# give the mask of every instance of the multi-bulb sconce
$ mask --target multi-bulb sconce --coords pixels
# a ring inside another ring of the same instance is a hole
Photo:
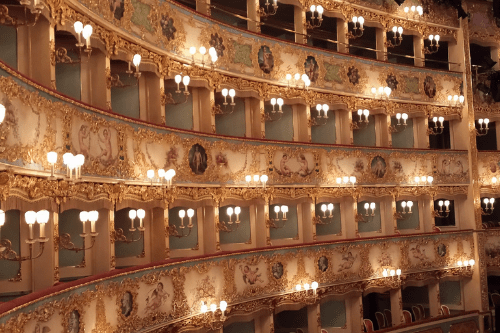
[[[432,215],[436,218],[445,218],[449,217],[450,213],[450,208],[449,210],[450,202],[449,200],[442,201],[444,200],[439,200],[438,202],[439,210],[437,209],[435,209]],[[443,206],[445,207],[443,210]]]
[[[162,185],[166,183],[167,187],[171,187],[173,182],[173,178],[176,174],[175,170],[171,169],[170,168],[167,172],[163,169],[159,169],[158,172],[158,176],[157,181]],[[155,171],[151,169],[147,171],[147,178],[150,179],[152,185],[155,178]]]
[[[481,214],[485,216],[492,215],[493,213],[494,207],[493,205],[495,201],[495,198],[485,198],[484,197],[483,202],[485,205],[485,209],[481,208]]]
[[[357,213],[355,218],[356,222],[368,222],[372,220],[375,215],[375,212],[376,206],[375,202],[374,202],[369,203],[367,202],[364,204],[365,214],[363,214]]]
[[[404,7],[404,12],[408,18],[410,15],[414,17],[412,18],[418,17],[420,18],[423,14],[423,7],[419,5],[418,6],[414,6],[414,5],[410,7]]]
[[[290,82],[293,77],[295,87],[300,88],[302,84],[305,90],[306,89],[311,85],[311,82],[308,75],[306,74],[302,74],[297,73],[292,77],[293,76],[289,73],[285,75],[285,78],[287,82],[287,87],[290,87]]]
[[[31,5],[31,0],[22,0],[18,2],[24,7],[25,19],[21,20],[16,17],[11,17],[9,14],[9,8],[10,4],[0,5],[0,18],[2,21],[2,25],[8,25],[16,27],[23,26],[28,26],[32,27],[36,24],[43,9],[44,9],[44,5],[41,0],[34,0],[32,8],[29,8]],[[26,14],[28,9],[29,9],[31,14],[34,15],[34,19],[28,19]],[[17,6],[17,4],[12,4],[13,6]],[[5,1],[2,3],[6,3]]]
[[[45,210],[42,210],[37,212],[33,211],[27,211],[25,214],[25,221],[29,227],[29,236],[25,241],[29,246],[29,255],[25,256],[18,255],[15,251],[11,249],[11,241],[7,239],[0,239],[0,245],[5,249],[0,254],[0,260],[7,260],[20,262],[39,258],[44,253],[44,245],[49,239],[46,235],[45,230],[45,226],[48,222],[50,215],[49,211]],[[0,209],[0,231],[1,233],[1,228],[5,223],[5,212]],[[34,232],[33,228],[36,221],[39,225],[39,236],[36,240],[34,237]],[[36,243],[40,243],[39,253],[35,256],[33,253],[33,245]]]
[[[99,215],[97,211],[91,211],[89,212],[85,211],[81,211],[79,215],[80,220],[82,223],[82,234],[80,234],[83,243],[82,247],[75,247],[74,243],[71,240],[71,236],[67,233],[60,235],[59,241],[59,245],[64,249],[77,252],[82,251],[90,249],[94,246],[96,237],[99,235],[95,230],[95,225]],[[90,227],[91,245],[86,248],[85,243],[86,238],[89,234],[86,230],[86,223],[88,220],[91,224]]]
[[[326,204],[322,204],[320,208],[322,214],[316,215],[313,219],[313,223],[319,225],[324,225],[331,224],[333,221],[333,215],[334,205],[333,203],[330,203]],[[329,214],[327,215],[326,211],[327,212],[328,210]]]
[[[183,93],[184,93],[185,96],[188,96],[190,94],[188,88],[190,82],[190,78],[188,75],[182,76],[179,74],[174,77],[175,82],[177,85],[177,90],[174,92],[179,93],[181,93],[180,87],[180,83],[182,82],[184,86],[185,89]]]
[[[342,177],[337,177],[336,180],[336,184],[340,186],[354,186],[357,180],[355,176],[346,176]]]
[[[318,282],[314,281],[312,283],[296,284],[292,291],[291,295],[294,301],[295,301],[307,304],[312,304],[316,303],[318,298],[318,294],[317,290],[319,286]]]
[[[194,321],[199,322],[201,325],[206,327],[213,331],[223,329],[224,323],[227,319],[226,312],[228,305],[226,301],[220,301],[219,307],[214,303],[211,304],[210,307],[202,300],[200,310],[201,316]]]
[[[412,213],[413,202],[411,201],[402,201],[401,203],[402,211],[396,211],[394,217],[398,220],[403,220],[408,218]]]
[[[277,205],[275,206],[274,207],[274,212],[276,217],[274,219],[270,217],[268,221],[268,226],[271,228],[276,229],[280,229],[284,227],[286,223],[287,219],[288,206],[284,205],[281,206]],[[281,211],[282,215],[281,219],[279,216]],[[268,214],[271,215],[271,213]]]
[[[432,120],[434,123],[434,128],[428,128],[427,130],[427,134],[430,135],[439,135],[443,133],[444,127],[444,117],[440,116],[442,117],[433,117]]]
[[[478,118],[479,129],[476,128],[476,136],[483,136],[487,134],[489,129],[489,119],[487,118],[480,118],[479,120]],[[484,127],[483,125],[484,123]]]
[[[189,51],[192,57],[192,64],[194,67],[195,63],[195,56],[198,51],[201,56],[201,66],[204,67],[205,65],[205,54],[207,53],[207,49],[203,46],[202,46],[197,50],[195,46],[191,47],[190,47]],[[210,64],[212,68],[213,68],[218,58],[217,52],[214,47],[210,47],[209,50],[208,50],[211,62]]]
[[[469,259],[471,260],[458,260],[454,269],[459,270],[459,272],[466,273],[466,272],[471,273],[472,273],[474,265],[475,265],[475,260],[473,259]]]
[[[181,230],[179,231],[181,232],[178,231],[176,226],[172,224],[169,228],[169,234],[170,236],[174,236],[178,238],[187,237],[190,235],[193,227],[192,219],[194,215],[194,209],[189,208],[191,209],[183,210],[179,210],[179,217],[181,221],[181,225],[177,228]],[[186,235],[185,231],[186,227],[184,224],[184,219],[186,216],[186,212],[189,219],[189,224],[187,225],[188,231]]]
[[[393,279],[397,278],[397,280],[400,280],[402,272],[401,269],[384,268],[382,272],[382,276],[385,278]]]
[[[134,76],[138,79],[141,75],[141,71],[140,73],[139,68],[141,61],[142,58],[140,54],[135,54],[132,58],[132,62],[129,61],[128,64],[128,70],[125,72],[130,75],[133,73],[134,73]],[[133,72],[131,68],[131,63],[133,64],[136,70]]]
[[[347,36],[348,39],[355,39],[360,37],[363,35],[364,29],[363,25],[364,23],[364,19],[362,16],[356,17],[358,16],[354,16],[352,19],[353,25],[353,31],[348,33]]]
[[[392,133],[396,133],[404,131],[407,127],[408,114],[406,113],[397,113],[396,116],[397,122],[395,125],[391,125],[389,128],[389,132]],[[403,120],[403,122],[400,121]]]
[[[398,26],[393,26],[392,30],[394,43],[389,40],[387,42],[387,47],[390,48],[398,46],[400,46],[402,42],[403,38],[403,29],[401,26],[397,27]]]
[[[248,187],[253,186],[258,187],[261,183],[264,188],[265,188],[268,180],[268,176],[264,174],[265,175],[256,175],[250,176],[252,175],[247,175],[245,176],[245,180],[247,184]]]
[[[434,180],[433,176],[415,176],[414,180],[417,186],[419,186],[432,185],[433,180]]]
[[[465,99],[463,95],[448,95],[447,99],[448,101],[449,106],[454,107],[458,107],[462,105],[463,105]]]
[[[258,13],[260,17],[266,17],[271,16],[276,14],[278,7],[277,0],[273,0],[272,6],[270,3],[269,0],[266,0],[265,7],[260,7]],[[272,7],[272,9],[270,9],[270,7],[271,5]]]
[[[371,88],[371,92],[375,98],[382,99],[386,99],[388,100],[392,92],[392,90],[390,87],[386,86],[387,87],[379,87],[378,89],[374,87]]]
[[[241,222],[239,216],[241,213],[241,207],[237,206],[233,209],[232,207],[228,207],[226,211],[227,214],[229,218],[229,221],[225,222],[224,221],[220,221],[219,225],[219,229],[224,232],[232,232],[237,230]],[[233,223],[232,219],[233,213],[235,216],[235,220]]]
[[[274,121],[278,121],[282,118],[283,114],[282,107],[284,103],[284,102],[282,98],[271,98],[270,102],[272,106],[272,108],[271,112],[266,112],[265,115],[265,121],[274,122]],[[276,110],[276,105],[278,106],[278,110]]]
[[[115,229],[115,236],[114,238],[115,242],[123,242],[128,244],[130,243],[137,242],[144,238],[145,227],[143,225],[143,220],[145,217],[145,212],[143,209],[133,210],[133,209],[129,211],[129,217],[131,221],[131,226],[129,230],[134,233],[137,229],[139,232],[139,238],[134,239],[133,237],[129,239],[124,234],[124,232],[122,228]],[[139,218],[139,226],[136,230],[134,223],[136,218]]]
[[[77,20],[74,24],[74,29],[78,37],[78,42],[76,45],[80,50],[84,45],[82,42],[82,36],[85,41],[85,47],[84,51],[88,53],[89,57],[91,53],[91,42],[90,38],[93,32],[93,27],[89,24],[83,26],[83,23]]]
[[[221,108],[219,104],[215,109],[215,114],[220,114],[218,115],[225,114],[230,114],[234,112],[235,103],[234,101],[235,93],[236,95],[235,89],[229,89],[225,88],[221,91],[223,98],[224,96],[223,108]],[[231,101],[232,102],[228,103],[227,100],[228,95],[231,99]],[[228,105],[230,105],[230,109],[227,108]]]
[[[351,124],[351,129],[356,130],[362,129],[367,127],[369,122],[369,117],[370,111],[367,109],[358,109],[357,113],[359,118],[358,120],[353,120]],[[364,119],[363,121],[363,117],[364,115]]]
[[[429,46],[424,48],[424,54],[433,54],[438,52],[439,48],[439,44],[440,36],[438,35],[429,35],[428,40],[429,38],[430,44]]]
[[[67,168],[67,176],[70,180],[74,179],[76,180],[81,178],[81,168],[85,162],[85,158],[83,154],[74,155],[68,152],[63,155],[63,163]],[[57,155],[55,155],[55,160],[53,154],[51,154],[49,162],[53,165],[57,159]],[[74,170],[75,174],[73,177],[73,171]],[[49,156],[48,154],[48,158],[49,160]]]
[[[326,125],[327,121],[328,118],[327,113],[329,110],[329,106],[326,104],[317,104],[316,107],[317,112],[318,110],[318,114],[317,116],[312,118],[311,122],[311,126],[319,126]],[[322,119],[323,121],[321,122],[317,120],[316,119],[316,118],[320,120]],[[321,113],[323,110],[324,114],[322,117]]]
[[[324,8],[320,5],[311,5],[310,9],[311,13],[311,18],[307,22],[307,26],[306,24],[307,29],[312,29],[317,28],[321,26],[323,20],[322,16],[324,11]],[[315,12],[317,12],[317,16],[315,16]]]

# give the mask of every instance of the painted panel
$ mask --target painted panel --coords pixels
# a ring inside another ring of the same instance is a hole
[[[293,141],[293,136],[294,132],[293,125],[293,114],[292,107],[288,105],[283,105],[282,108],[283,112],[281,117],[282,118],[276,121],[266,121],[265,126],[265,135],[266,139],[272,140]],[[279,114],[277,110],[276,113],[272,114],[272,105],[265,105],[265,112],[269,114],[271,112],[273,118],[278,118]]]
[[[234,110],[231,114],[219,115],[215,115],[215,120],[216,132],[217,134],[233,136],[240,137],[245,137],[246,128],[245,121],[245,106],[244,99],[235,97],[235,103]],[[231,105],[224,106],[222,105],[223,99],[216,99],[216,104],[220,105],[224,112],[231,112],[229,111],[224,111],[224,108],[231,109]]]
[[[397,226],[398,230],[404,230],[411,229],[418,230],[420,225],[419,216],[419,212],[418,201],[413,201],[413,205],[411,209],[412,213],[408,213],[408,208],[403,209],[401,205],[402,200],[396,202],[396,211],[400,214],[398,214],[402,219],[398,218],[397,222]]]
[[[369,121],[368,125],[364,128],[357,130],[353,130],[353,144],[359,146],[376,146],[375,120],[375,118],[373,115],[369,115]],[[357,120],[359,118],[357,114],[353,114],[353,119]],[[363,118],[364,120],[364,115]]]
[[[4,226],[0,228],[0,240],[10,240],[10,248],[18,254],[20,253],[20,228],[21,222],[24,224],[24,218],[22,222],[21,219],[21,214],[19,210],[9,210],[5,212],[5,222]],[[0,261],[1,265],[0,274],[0,280],[6,280],[11,279],[16,277],[20,267],[18,263],[13,261],[2,260]],[[5,245],[2,241],[2,252],[5,251]],[[27,254],[21,253],[22,256]]]
[[[344,327],[347,325],[346,318],[346,314],[345,301],[328,301],[320,305],[321,321],[321,327],[325,329],[332,327]]]
[[[197,247],[198,243],[198,234],[197,211],[198,210],[194,209],[194,215],[192,218],[192,222],[193,226],[189,234],[189,219],[187,215],[187,211],[190,207],[175,207],[170,209],[168,214],[169,218],[169,227],[172,228],[175,226],[175,228],[179,235],[190,235],[185,237],[180,237],[170,236],[169,239],[170,249],[174,250],[179,249],[189,249]],[[179,216],[179,210],[183,210],[186,212],[183,221]],[[181,228],[182,225],[185,228]]]
[[[135,219],[134,224],[135,232],[130,231],[131,225],[131,220],[129,217],[129,212],[132,208],[125,208],[115,212],[115,230],[122,229],[124,235],[129,239],[139,239],[140,233],[137,228],[139,224],[138,219]],[[133,242],[128,244],[124,242],[115,242],[115,254],[116,258],[122,258],[129,257],[140,256],[144,250],[144,239],[140,240],[141,241]]]
[[[64,238],[66,233],[71,237],[71,241],[77,249],[83,247],[83,240],[80,236],[83,230],[82,224],[79,217],[80,210],[74,209],[63,211],[59,216],[59,236]],[[85,256],[84,251],[78,252],[67,250],[59,246],[59,267],[76,266],[81,264]],[[87,225],[86,232],[90,232],[90,227],[88,222]],[[86,242],[87,248],[90,244]],[[90,241],[90,237],[86,238]]]
[[[236,224],[235,221],[236,218],[233,212],[232,219],[232,224],[228,224],[229,220],[229,216],[227,214],[227,208],[231,207],[234,211],[235,205],[229,205],[220,207],[219,214],[219,221],[223,221],[225,226],[230,230],[234,230],[237,225],[237,230],[231,232],[227,232],[221,229],[219,233],[220,237],[220,244],[243,243],[247,243],[251,241],[251,234],[250,211],[250,207],[240,207],[241,213],[239,216],[240,223]]]
[[[311,139],[313,143],[335,144],[336,140],[335,112],[329,112],[327,120],[323,118],[321,119],[317,119],[315,120],[318,125],[316,126],[313,125],[311,128]],[[311,110],[311,114],[317,114],[317,110]],[[310,117],[313,118],[313,116]]]
[[[328,209],[324,214],[321,210],[322,205],[327,205],[331,202],[321,202],[315,205],[316,214],[324,224],[316,224],[316,233],[318,236],[331,235],[336,235],[341,234],[342,230],[341,229],[341,218],[340,203],[334,203],[334,208],[332,212],[332,216],[331,218]]]
[[[360,233],[365,232],[381,231],[380,202],[376,202],[376,207],[374,211],[374,216],[371,216],[372,209],[365,210],[364,206],[366,203],[370,204],[371,202],[366,201],[358,202],[357,207],[358,214],[362,214],[363,218],[365,222],[358,222],[358,229]],[[368,213],[368,216],[365,215]]]
[[[140,119],[140,113],[139,90],[138,81],[133,75],[129,75],[122,73],[119,79],[123,84],[123,87],[111,87],[111,101],[112,111],[118,114],[133,118]]]
[[[399,131],[399,132],[392,133],[392,146],[395,148],[413,148],[414,146],[413,124],[413,120],[411,118],[407,119],[407,125],[405,129],[400,131],[400,126],[396,125],[398,124],[397,118],[391,117],[391,124],[395,129]],[[403,123],[402,119],[400,123]]]
[[[283,224],[282,216],[281,212],[275,214],[274,207],[277,206],[282,206],[280,205],[270,205],[269,217],[272,219],[279,217],[279,221],[274,222],[278,226],[285,225],[280,228],[270,228],[270,235],[271,239],[283,239],[298,238],[298,226],[297,205],[288,205],[288,209],[287,218],[286,222]]]

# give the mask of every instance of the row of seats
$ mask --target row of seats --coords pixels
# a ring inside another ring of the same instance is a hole
[[[491,222],[483,222],[482,225],[483,229],[494,228],[500,227],[500,222],[493,222],[489,221]]]
[[[410,324],[410,323],[422,320],[426,318],[425,314],[425,310],[423,305],[419,304],[412,307],[413,317],[411,312],[407,310],[403,310],[403,314],[405,322],[405,324]],[[375,315],[379,329],[387,328],[392,326],[392,315],[390,310],[386,309],[382,312],[376,312]],[[373,323],[370,319],[364,319],[365,332],[373,332],[375,331]],[[441,305],[441,315],[448,316],[450,315],[450,311],[447,305]]]

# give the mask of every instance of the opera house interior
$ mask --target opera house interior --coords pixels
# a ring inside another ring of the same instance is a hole
[[[500,23],[500,0],[0,0],[0,333],[211,333],[358,333],[362,332],[457,333],[500,332],[500,250],[500,124]]]

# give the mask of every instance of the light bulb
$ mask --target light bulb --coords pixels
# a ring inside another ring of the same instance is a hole
[[[453,101],[455,101],[455,103],[458,99],[458,95],[454,95],[453,97]]]
[[[57,162],[57,153],[55,152],[51,152],[47,153],[47,159],[49,163],[53,164]]]
[[[314,291],[315,290],[318,288],[318,282],[314,281],[313,281],[311,285],[311,287]]]
[[[252,176],[248,175],[245,177],[245,181],[248,182],[250,182],[252,178],[250,177]]]
[[[280,208],[277,204],[275,207],[274,205],[274,211],[275,213],[279,213],[280,212]]]
[[[493,204],[495,202],[495,198],[490,198],[490,204]]]
[[[222,93],[223,97],[227,97],[228,95],[228,90],[229,89],[226,88],[222,89]]]
[[[140,65],[141,61],[141,55],[137,54],[136,53],[133,57],[133,61],[132,61],[135,67],[138,67]]]
[[[372,209],[375,209],[376,205],[373,201],[370,205],[371,210]]]
[[[89,213],[86,211],[81,211],[79,215],[80,220],[81,222],[85,222],[88,221]]]
[[[327,104],[323,104],[322,109],[323,107],[323,111],[326,113],[329,109],[329,106]]]
[[[355,15],[352,19],[353,24],[354,23],[357,23],[358,19]]]
[[[210,310],[213,312],[215,312],[217,308],[216,304],[211,304],[210,306]]]
[[[193,47],[190,47],[189,51],[191,55],[194,55],[196,52],[196,47],[192,46]]]
[[[145,210],[143,209],[138,209],[137,212],[137,216],[139,219],[143,219],[145,216]]]
[[[364,206],[364,207],[366,211],[369,207],[370,206],[369,203],[365,203]]]
[[[394,25],[392,29],[393,33],[396,33],[397,31],[397,27],[395,26]]]
[[[310,10],[313,14],[316,10],[316,6],[315,5],[311,5]]]
[[[438,203],[438,204],[441,208],[443,206],[443,202],[441,199]]]
[[[229,96],[231,97],[235,97],[235,90],[234,89],[230,89],[229,92]]]
[[[420,181],[420,177],[416,176],[415,178],[415,182],[418,183]]]
[[[489,199],[488,198],[484,198],[483,202],[485,202],[483,203],[487,205],[489,203]]]
[[[398,31],[401,36],[403,32],[403,28],[402,27],[398,27]]]
[[[190,77],[186,75],[186,76],[183,77],[183,84],[186,86],[188,86],[190,82]]]
[[[428,183],[432,183],[433,181],[433,177],[431,176],[429,176],[427,177]]]
[[[282,106],[284,102],[282,98],[278,98],[277,101],[278,106],[282,107],[280,106]]]
[[[334,208],[334,207],[333,203],[329,203],[328,206],[328,210],[332,211]]]
[[[259,175],[254,175],[253,177],[253,181],[256,182],[260,181],[259,180]]]
[[[98,220],[99,213],[97,212],[99,211],[94,210],[92,211],[90,211],[88,217],[89,215],[89,221],[94,221],[94,222]]]
[[[203,301],[201,307],[201,312],[204,313],[206,313],[208,310],[208,308],[206,304],[205,305]]]
[[[438,120],[439,118],[439,122],[443,123],[444,121],[444,117],[439,117]]]
[[[175,77],[175,81],[178,85],[182,80],[182,76],[180,75],[176,75]]]
[[[27,211],[25,214],[25,220],[27,224],[34,224],[36,220],[36,212],[32,211]]]
[[[227,308],[227,302],[225,301],[221,301],[220,304],[220,308],[222,312],[226,312],[225,311]]]
[[[301,290],[301,286],[302,285],[298,284],[296,286],[296,291],[300,291]]]
[[[300,78],[300,75],[301,74],[297,73],[294,75],[294,78],[297,82]]]
[[[404,10],[405,13],[408,13],[410,8],[409,7],[405,7]]]
[[[393,269],[391,270],[390,271],[390,275],[391,277],[395,275],[395,270]]]
[[[402,119],[405,120],[409,119],[408,118],[408,114],[404,113],[402,115]]]
[[[371,90],[372,94],[376,94],[377,90],[375,87],[372,87]]]
[[[233,212],[233,208],[232,207],[228,207],[227,210],[227,214],[228,216],[232,216]]]
[[[271,102],[270,100],[271,104],[272,105],[274,105],[272,106],[276,105],[276,98],[271,98]]]
[[[396,271],[396,275],[399,276],[401,275],[401,269],[397,269]]]
[[[402,201],[401,204],[402,208],[405,208],[407,204],[405,201]]]
[[[382,275],[384,276],[382,277],[387,277],[388,275],[387,269],[384,269]]]
[[[364,25],[364,18],[361,16],[358,17],[358,21],[362,27],[363,23]]]
[[[154,174],[155,174],[154,170],[148,170],[147,173],[147,178],[151,179],[154,178]]]
[[[192,209],[188,209],[187,212],[188,217],[191,218],[194,216],[194,210]]]
[[[349,181],[349,177],[348,176],[344,176],[343,178],[343,182],[346,183],[350,182]]]
[[[434,38],[434,35],[429,35],[429,37],[428,37],[431,42]]]
[[[411,208],[413,206],[413,202],[412,201],[408,201],[407,204],[407,206]]]
[[[80,34],[83,30],[83,26],[82,22],[78,21],[77,20],[74,24],[74,29],[77,34]]]
[[[6,111],[6,109],[4,105],[2,104],[0,104],[0,123],[2,123],[5,117]]]
[[[305,83],[308,79],[309,81],[309,78],[306,74],[302,74],[301,78]]]
[[[440,37],[439,35],[435,35],[435,39],[437,43],[438,41],[439,43]]]
[[[356,181],[356,177],[352,176],[351,177],[350,175],[349,180],[353,185]]]
[[[449,102],[450,101],[452,100],[452,96],[450,95],[449,94],[447,98]]]
[[[360,117],[362,115],[363,111],[362,109],[358,109],[357,113]]]
[[[288,206],[284,205],[281,206],[281,211],[285,213],[289,212],[288,211]]]
[[[421,179],[422,182],[426,182],[427,178],[426,176],[422,176]]]
[[[85,40],[89,39],[92,34],[93,30],[92,26],[90,25],[85,25],[84,29],[83,27],[83,32],[82,34]]]
[[[388,96],[386,97],[389,97],[392,91],[393,90],[389,87],[385,87],[384,89],[384,93]]]
[[[496,177],[492,177],[492,183],[495,184],[497,183],[497,178]]]
[[[369,110],[365,109],[364,111],[363,109],[363,113],[365,116],[366,117],[370,116],[369,115]]]
[[[135,219],[137,215],[137,214],[136,210],[130,210],[129,213],[129,218],[131,219]]]
[[[462,262],[460,259],[457,263],[457,265],[461,267],[463,263]]]
[[[288,73],[287,75],[286,73],[286,79],[287,81],[291,80],[292,76],[292,75]]]
[[[38,210],[36,217],[37,215],[37,222],[40,224],[44,224],[48,222],[50,215],[49,211],[47,210],[40,210],[39,212]]]
[[[238,215],[241,213],[241,208],[238,206],[237,205],[234,209],[234,213]]]
[[[267,175],[263,175],[260,177],[260,181],[264,183],[268,181],[268,177]]]
[[[202,47],[199,48],[199,50],[200,54],[205,55],[206,53],[206,48],[202,46]]]
[[[317,104],[316,109],[319,113],[320,112],[322,108],[322,105],[321,104]]]
[[[320,15],[323,14],[324,10],[322,6],[320,5],[317,6],[317,11]]]
[[[209,55],[213,56],[215,55],[216,57],[217,53],[214,47],[210,47],[209,50]]]
[[[399,113],[396,114],[396,119],[399,119],[397,120],[401,119],[401,114]]]
[[[447,208],[450,204],[450,201],[448,200],[447,199],[444,203]]]
[[[321,207],[321,211],[326,212],[327,208],[327,205],[326,204],[322,204]]]
[[[179,210],[179,216],[181,219],[184,218],[186,213],[185,210]]]
[[[310,286],[308,283],[305,283],[304,286],[304,290],[307,290],[305,291],[309,290]]]
[[[476,260],[473,259],[469,260],[469,262],[470,266],[474,266],[475,262],[475,261]]]
[[[165,171],[164,169],[160,169],[159,168],[158,173],[159,178],[164,178],[165,176]]]

